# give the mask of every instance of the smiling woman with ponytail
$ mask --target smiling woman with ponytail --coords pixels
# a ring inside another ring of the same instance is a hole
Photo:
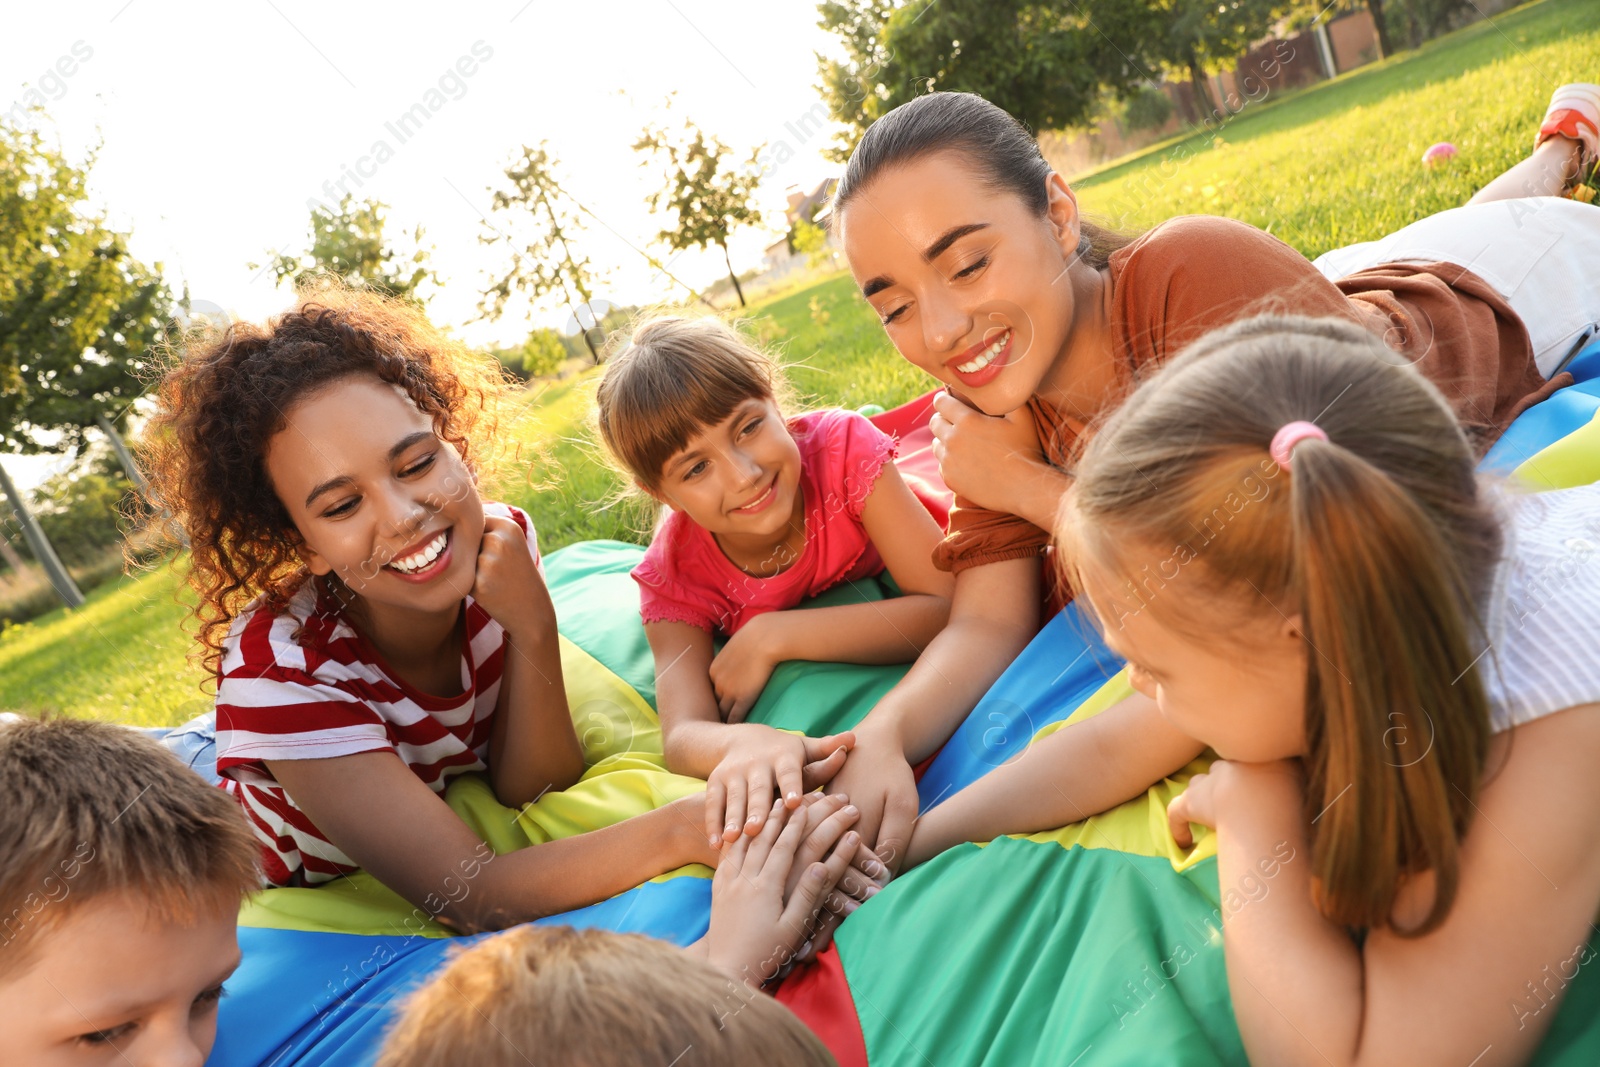
[[[1592,772],[1600,737],[1600,562],[1583,534],[1600,529],[1600,486],[1530,495],[1479,481],[1468,442],[1439,391],[1360,328],[1328,320],[1265,317],[1206,337],[1136,391],[1085,448],[1058,529],[1072,584],[1167,725],[1215,750],[1219,758],[1170,808],[1175,836],[1188,845],[1195,824],[1215,829],[1221,885],[1232,885],[1264,859],[1289,856],[1269,895],[1226,917],[1224,933],[1232,1003],[1254,1063],[1522,1063],[1554,1013],[1515,1010],[1529,980],[1584,950],[1600,900],[1600,784]],[[1010,774],[1015,813],[1029,804]],[[1585,545],[1589,567],[1562,565]]]

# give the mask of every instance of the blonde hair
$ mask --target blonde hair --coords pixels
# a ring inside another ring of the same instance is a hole
[[[657,490],[665,464],[698,432],[727,418],[746,399],[771,399],[782,413],[793,397],[776,359],[719,319],[664,316],[640,322],[621,351],[609,360],[597,390],[595,414],[598,432],[613,460],[648,490]]]
[[[835,1061],[818,1038],[781,1004],[669,944],[640,935],[527,924],[481,941],[458,955],[433,981],[409,998],[383,1048],[376,1067],[518,1067],[534,1061],[555,1067],[630,1067],[642,1063],[738,1067],[834,1067]]]
[[[1321,813],[1312,830],[1312,859],[1320,910],[1334,922],[1363,927],[1388,925],[1401,875],[1431,870],[1438,880],[1433,909],[1415,935],[1437,927],[1451,907],[1458,883],[1460,842],[1473,812],[1490,737],[1485,687],[1473,669],[1484,640],[1477,610],[1500,552],[1501,532],[1492,504],[1478,489],[1471,448],[1446,399],[1367,331],[1343,321],[1264,316],[1205,336],[1134,393],[1086,446],[1059,523],[1074,589],[1082,591],[1082,571],[1119,578],[1142,607],[1164,610],[1160,589],[1176,568],[1139,569],[1134,556],[1152,550],[1177,563],[1212,608],[1261,600],[1302,617],[1308,652],[1305,717],[1308,816]],[[1315,421],[1329,440],[1303,439],[1283,472],[1268,454],[1277,429],[1297,420]]]
[[[11,718],[0,720],[0,944],[0,977],[26,967],[46,933],[92,899],[116,892],[130,892],[154,917],[185,924],[199,915],[237,907],[243,896],[259,888],[258,847],[238,805],[223,791],[207,784],[156,742],[132,729],[91,720]]]

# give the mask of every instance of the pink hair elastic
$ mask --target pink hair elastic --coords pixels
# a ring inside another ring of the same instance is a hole
[[[1289,470],[1292,452],[1296,445],[1305,439],[1315,439],[1326,442],[1328,438],[1327,433],[1314,423],[1307,421],[1294,421],[1284,425],[1274,435],[1269,450],[1272,457],[1282,469]]]

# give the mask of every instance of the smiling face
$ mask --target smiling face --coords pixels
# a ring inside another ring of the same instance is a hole
[[[940,151],[883,171],[847,202],[838,219],[853,276],[880,319],[902,357],[955,389],[992,416],[1016,410],[1035,394],[1063,357],[1074,320],[1075,296],[1069,273],[1079,242],[1077,206],[1071,191],[1057,174],[1048,178],[1048,209],[1040,216],[1020,197],[987,184],[961,154]]]
[[[368,375],[334,381],[297,401],[286,414],[285,427],[270,440],[265,463],[274,488],[303,540],[302,555],[313,574],[335,574],[373,610],[395,609],[435,613],[454,612],[473,586],[484,523],[482,505],[471,475],[455,448],[437,436],[431,421],[399,388]]]
[[[1305,701],[1307,655],[1298,614],[1282,615],[1261,599],[1252,604],[1229,603],[1196,586],[1204,576],[1185,571],[1145,598],[1119,591],[1114,581],[1083,562],[1079,577],[1108,647],[1128,661],[1132,687],[1154,700],[1164,717],[1178,729],[1209,745],[1223,758],[1256,763],[1305,755]]]
[[[658,488],[651,494],[713,534],[751,544],[785,539],[800,502],[800,452],[773,399],[752,397],[740,402],[728,417],[699,431],[665,464]]]
[[[39,1067],[201,1067],[214,1044],[221,987],[240,961],[236,932],[237,908],[233,902],[186,925],[152,918],[147,903],[126,893],[114,893],[83,903],[42,940],[37,958],[0,987],[0,1031],[9,1050],[7,1061]]]

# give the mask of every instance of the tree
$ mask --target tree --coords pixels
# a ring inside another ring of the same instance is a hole
[[[541,328],[532,332],[522,348],[522,370],[527,378],[547,377],[556,373],[569,354],[557,331],[547,328]]]
[[[870,123],[901,104],[932,90],[976,92],[1036,130],[1087,124],[1105,90],[1123,93],[1150,77],[1149,63],[1141,58],[1143,40],[1152,30],[1146,6],[1121,0],[1044,0],[916,0],[902,5],[880,0],[829,0],[820,6],[821,26],[841,38],[843,59],[818,56],[821,92],[832,116],[847,127],[833,154],[843,160]]]
[[[1296,0],[1160,0],[1147,6],[1151,29],[1141,42],[1150,66],[1187,74],[1204,113],[1201,122],[1225,113],[1210,94],[1207,73],[1231,64],[1263,37],[1284,14],[1298,6]]]
[[[1086,125],[1106,93],[1126,98],[1163,68],[1188,74],[1207,113],[1218,111],[1206,86],[1206,71],[1236,59],[1265,34],[1295,0],[915,0],[904,4],[881,0],[827,0],[820,6],[821,26],[840,37],[843,59],[819,56],[820,89],[833,117],[849,127],[835,156],[842,159],[873,120],[919,95],[934,90],[976,92],[1036,130]]]
[[[746,302],[726,244],[732,232],[742,226],[760,224],[762,216],[754,201],[763,174],[758,158],[765,145],[756,148],[741,168],[728,164],[732,150],[716,136],[707,134],[687,118],[676,134],[664,126],[646,126],[632,148],[648,156],[642,165],[661,165],[666,185],[646,198],[650,211],[668,214],[672,225],[659,233],[657,240],[675,252],[715,245],[723,251],[726,268],[742,307]]]
[[[424,285],[439,285],[437,274],[428,266],[429,251],[422,244],[425,230],[419,225],[410,236],[410,254],[398,255],[385,239],[386,205],[372,199],[355,202],[347,192],[336,207],[313,205],[310,214],[310,248],[297,255],[278,253],[267,264],[280,283],[287,281],[298,287],[320,274],[332,275],[351,287],[370,288],[420,304],[424,302],[418,291]],[[261,265],[252,263],[248,266],[255,271]]]
[[[132,406],[153,369],[151,353],[172,315],[173,301],[157,266],[148,268],[128,252],[126,235],[111,229],[101,212],[88,206],[86,188],[94,152],[79,166],[45,143],[39,133],[0,127],[0,292],[0,453],[66,453],[84,447],[88,426],[97,425],[125,458],[121,437]],[[83,600],[15,486],[0,470],[0,487],[18,515],[30,549],[64,600],[74,607]],[[128,460],[130,481],[139,478]]]
[[[547,141],[534,148],[522,146],[522,157],[504,171],[511,188],[493,190],[492,212],[515,212],[508,232],[485,220],[489,232],[479,238],[483,244],[508,248],[512,260],[507,271],[484,292],[480,305],[481,318],[500,319],[513,295],[522,294],[537,305],[559,291],[566,307],[576,315],[578,307],[591,305],[600,273],[586,256],[574,253],[571,244],[584,230],[578,212],[584,209],[563,190],[556,176],[560,161],[549,151]],[[586,334],[584,339],[596,363],[601,356]]]

